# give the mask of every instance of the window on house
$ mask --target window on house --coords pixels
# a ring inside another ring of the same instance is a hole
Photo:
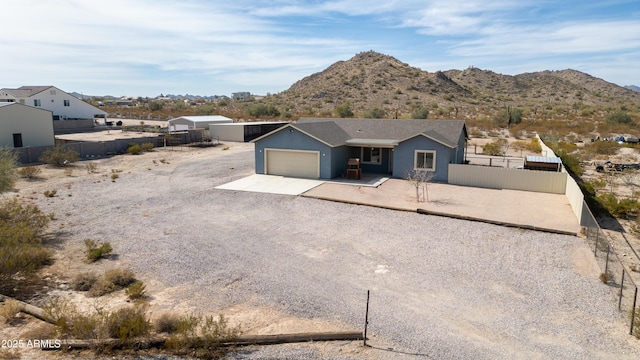
[[[363,147],[361,151],[362,157],[361,155],[362,161],[362,163],[367,163],[380,164],[381,162],[381,152],[382,154],[381,148],[380,148]]]
[[[435,171],[435,157],[436,155],[434,151],[415,150],[414,170],[420,170]]]
[[[70,106],[70,100],[63,100],[63,105],[66,107]]]
[[[41,101],[38,99],[34,99],[34,106],[38,107],[41,106]]]
[[[22,136],[22,134],[20,133],[15,133],[14,132],[13,137],[14,148],[18,148],[23,147]]]

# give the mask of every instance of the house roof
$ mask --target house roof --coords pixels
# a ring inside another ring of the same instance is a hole
[[[41,92],[54,86],[22,86],[19,88],[15,89],[3,88],[3,90],[7,92],[18,98],[26,98]]]
[[[298,123],[290,125],[331,146],[367,144],[382,146],[391,146],[417,136],[424,136],[452,148],[458,145],[458,141],[461,133],[466,137],[468,137],[464,120],[424,120],[414,119],[408,120],[386,119],[338,119],[316,118],[301,118]]]
[[[183,116],[169,120],[170,121],[180,119],[184,119],[195,123],[204,122],[230,121],[233,121],[233,119],[222,116],[217,115],[213,115],[211,116]]]
[[[561,158],[557,157],[551,157],[535,156],[527,155],[525,159],[526,162],[547,163],[561,164],[562,163]]]

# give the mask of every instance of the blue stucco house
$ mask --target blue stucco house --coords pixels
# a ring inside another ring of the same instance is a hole
[[[465,122],[461,120],[435,120],[355,119],[301,118],[298,122],[289,124],[255,139],[255,170],[257,174],[269,174],[296,177],[328,179],[346,176],[348,160],[352,158],[360,159],[362,172],[388,174],[393,177],[403,178],[413,170],[434,171],[436,181],[448,181],[448,164],[453,163],[458,164],[464,162],[465,145],[468,135]]]

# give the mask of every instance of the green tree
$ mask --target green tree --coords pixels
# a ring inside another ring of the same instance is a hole
[[[345,102],[340,105],[335,106],[335,112],[338,117],[342,118],[353,117],[354,114],[352,110],[349,102]]]
[[[17,156],[15,152],[11,149],[7,147],[0,147],[0,193],[7,191],[12,189],[15,181],[15,173],[17,166]]]

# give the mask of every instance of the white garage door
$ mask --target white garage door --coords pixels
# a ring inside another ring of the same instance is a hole
[[[265,162],[266,174],[306,178],[319,178],[319,151],[278,150],[272,149],[265,149]]]

